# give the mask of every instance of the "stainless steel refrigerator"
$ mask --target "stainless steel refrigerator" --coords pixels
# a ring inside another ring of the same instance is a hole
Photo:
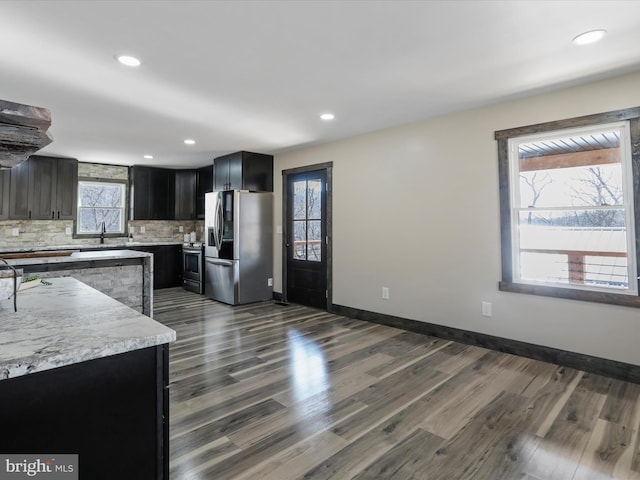
[[[205,197],[205,294],[212,299],[232,305],[244,304],[272,299],[273,255],[273,193],[230,190],[207,193]]]

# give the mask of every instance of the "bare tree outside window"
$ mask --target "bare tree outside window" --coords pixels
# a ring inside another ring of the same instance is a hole
[[[124,183],[88,182],[80,181],[79,186],[78,217],[77,224],[77,233],[82,234],[100,233],[104,221],[106,233],[124,233],[124,209],[125,187]]]

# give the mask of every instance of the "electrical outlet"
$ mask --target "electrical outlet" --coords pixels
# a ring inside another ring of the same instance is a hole
[[[70,236],[71,234],[72,236],[72,228],[70,227],[66,227],[65,231],[66,235]]]
[[[145,233],[145,227],[143,226],[138,227],[140,228],[140,233]]]
[[[184,232],[184,230],[183,226],[179,226],[179,231],[180,233]]]
[[[492,303],[483,301],[482,304],[482,316],[487,317],[491,317],[492,315]]]
[[[382,299],[388,300],[389,298],[389,288],[387,287],[382,287]]]
[[[13,228],[12,231],[12,236],[19,236],[19,228]]]
[[[135,233],[135,228],[134,226],[130,226],[129,228],[129,232],[132,234]]]
[[[269,277],[267,281],[267,285],[270,287],[274,286],[273,285],[273,278]]]

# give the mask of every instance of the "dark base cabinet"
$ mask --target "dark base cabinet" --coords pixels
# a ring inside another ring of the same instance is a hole
[[[0,451],[4,454],[78,454],[80,480],[103,480],[124,479],[151,480],[168,479],[169,457],[168,345],[162,345],[102,358],[0,381]]]
[[[176,287],[182,286],[182,245],[160,245],[158,246],[137,246],[127,247],[128,249],[150,253],[154,254],[153,267],[154,289],[158,289]]]

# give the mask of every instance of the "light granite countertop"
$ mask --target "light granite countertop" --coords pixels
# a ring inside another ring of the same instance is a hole
[[[37,257],[33,258],[5,259],[11,266],[20,266],[59,263],[69,263],[96,260],[110,260],[152,257],[151,253],[129,250],[108,250],[104,251],[74,252],[67,256]]]
[[[47,246],[4,247],[0,247],[0,258],[4,252],[5,253],[40,252],[50,250],[71,250],[94,249],[103,249],[107,250],[112,249],[125,249],[129,247],[161,246],[172,245],[181,245],[184,243],[175,241],[153,242],[129,242],[125,241],[110,243],[107,239],[107,243],[103,244],[77,244],[69,245]]]
[[[0,299],[0,381],[32,373],[172,342],[176,339],[175,331],[132,309],[71,277],[47,279],[52,285],[41,285],[18,293],[16,313],[13,309],[13,300]]]

